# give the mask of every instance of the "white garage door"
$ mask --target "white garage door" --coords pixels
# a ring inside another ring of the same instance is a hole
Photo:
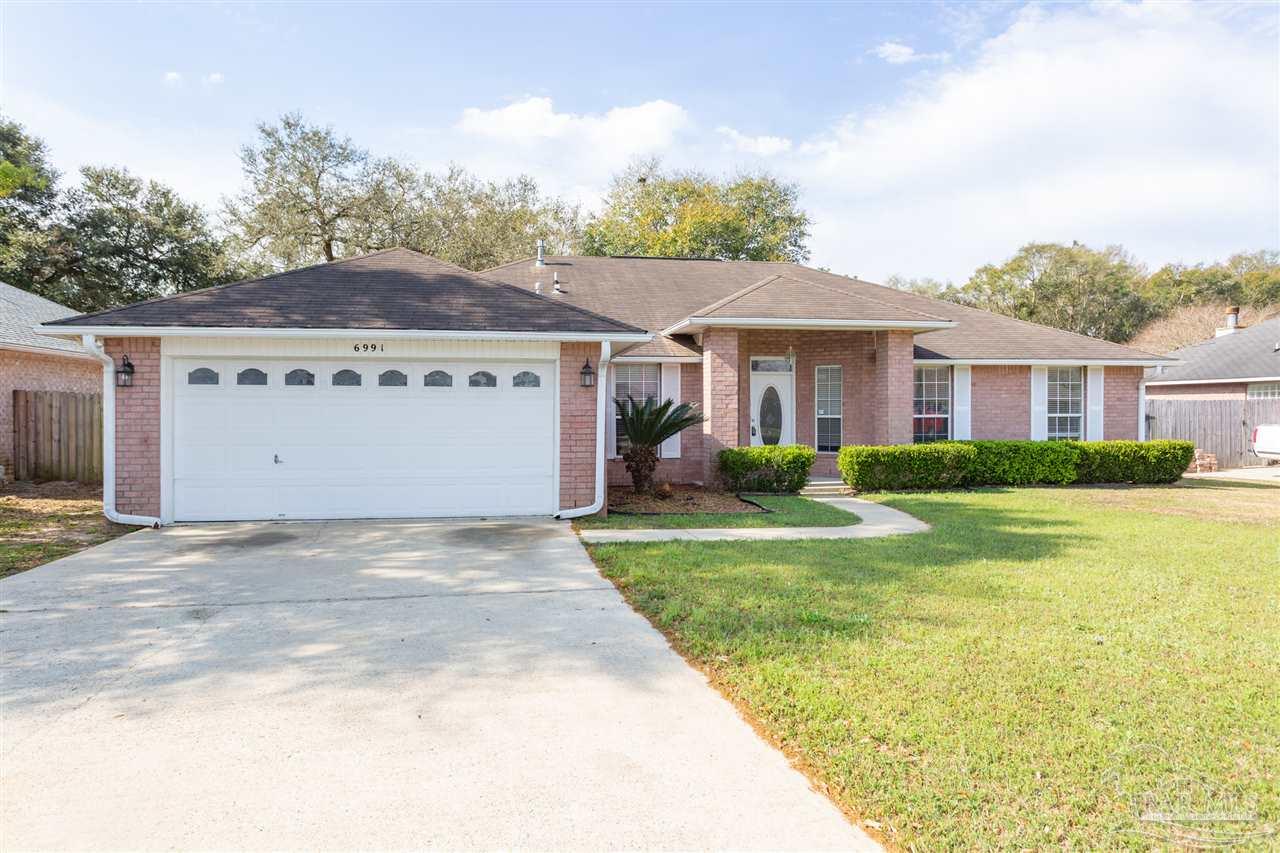
[[[468,362],[344,363],[331,361],[178,359],[174,361],[172,496],[175,520],[311,519],[546,514],[555,512],[555,362]]]

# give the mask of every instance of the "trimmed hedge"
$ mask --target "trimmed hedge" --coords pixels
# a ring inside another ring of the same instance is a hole
[[[718,456],[719,472],[732,491],[778,492],[797,492],[804,487],[817,455],[815,448],[803,445],[776,445],[770,446],[728,448],[721,450]]]
[[[1164,439],[1142,442],[1127,440],[1118,440],[1075,443],[1079,452],[1076,483],[1175,483],[1189,466],[1194,455],[1194,442]]]
[[[962,485],[977,455],[974,447],[952,441],[915,445],[863,446],[841,447],[838,456],[838,466],[844,481],[852,488],[865,491],[942,488]]]
[[[1078,455],[1075,442],[1063,441],[1054,442],[1022,440],[980,440],[976,441],[957,442],[973,447],[977,454],[965,478],[964,485],[1002,485],[1065,484],[1075,481]]]
[[[914,445],[842,447],[837,461],[843,480],[856,490],[934,489],[961,486],[1090,483],[1168,483],[1177,481],[1190,463],[1194,450],[1193,442],[1174,440],[1135,441],[1117,440],[1089,442],[1003,441],[953,441]]]

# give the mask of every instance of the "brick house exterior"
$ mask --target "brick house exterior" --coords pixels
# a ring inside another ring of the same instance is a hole
[[[219,289],[46,324],[50,331],[95,335],[115,363],[128,353],[136,369],[133,387],[115,389],[114,511],[163,522],[211,517],[309,517],[257,507],[272,490],[334,496],[336,517],[378,517],[374,500],[409,477],[428,484],[436,470],[456,470],[455,480],[430,486],[436,496],[489,494],[465,514],[510,514],[512,494],[533,488],[568,517],[602,509],[606,484],[628,484],[624,461],[616,456],[613,395],[618,365],[641,365],[626,376],[650,393],[697,405],[706,421],[663,447],[655,478],[672,483],[715,483],[719,450],[775,439],[779,401],[783,436],[816,448],[821,417],[825,445],[896,444],[935,438],[1027,439],[1047,433],[1046,394],[1075,393],[1066,403],[1081,438],[1140,438],[1138,411],[1144,368],[1160,362],[1156,356],[796,265],[639,258],[548,258],[473,274],[405,250],[388,251]],[[321,395],[286,388],[285,371],[307,358],[317,372]],[[230,496],[210,509],[174,509],[178,488],[218,491]],[[340,371],[337,362],[354,364],[350,344],[400,377],[383,391],[379,371]],[[310,444],[279,438],[292,398],[312,413],[292,428],[308,430]],[[512,482],[470,476],[460,465],[493,466],[488,457],[503,459]],[[423,391],[433,366],[445,365],[458,379],[450,391]],[[399,412],[412,412],[432,426],[377,431]],[[353,417],[392,444],[363,443],[343,419]],[[813,473],[835,476],[837,454],[824,446]],[[753,399],[753,359],[765,359],[756,386],[786,392]],[[247,413],[247,426],[227,420],[216,399]],[[219,471],[245,458],[246,485]],[[339,385],[365,382],[364,397],[344,397]],[[343,298],[355,289],[364,296],[357,317]],[[829,411],[818,412],[819,371]],[[319,460],[309,469],[296,467],[297,454]],[[554,389],[541,379],[554,359]],[[366,470],[350,462],[365,455],[376,462]],[[583,363],[600,371],[584,386]],[[431,505],[430,514],[449,514],[448,502]],[[353,383],[337,383],[339,372],[352,373]],[[515,376],[534,377],[523,392]],[[333,465],[323,448],[333,439]]]

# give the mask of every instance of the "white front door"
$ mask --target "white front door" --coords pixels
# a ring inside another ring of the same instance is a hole
[[[332,360],[183,358],[174,361],[173,485],[174,519],[180,521],[408,517],[548,514],[559,508],[555,487],[555,362],[432,361],[353,363]]]
[[[788,358],[780,357],[763,357],[753,356],[750,360],[751,373],[750,378],[750,442],[751,446],[790,444],[795,443],[794,375],[793,366]]]

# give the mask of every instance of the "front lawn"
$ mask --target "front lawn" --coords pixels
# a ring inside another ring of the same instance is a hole
[[[853,513],[802,496],[753,496],[752,500],[770,512],[760,512],[629,514],[611,512],[607,518],[592,516],[577,519],[580,528],[631,529],[681,528],[829,527],[856,524],[861,520]]]
[[[609,544],[589,548],[606,577],[845,808],[896,845],[920,849],[1147,847],[1171,829],[1137,818],[1140,810],[1257,812],[1260,822],[1200,825],[1195,831],[1255,831],[1280,828],[1280,489],[1202,481],[1172,487],[991,489],[967,492],[882,495],[874,498],[933,524],[930,533],[881,539],[771,542]]]
[[[48,483],[42,484],[14,483],[0,489],[0,578],[24,571],[130,532],[134,528],[112,523],[104,517],[100,489],[73,483]]]

